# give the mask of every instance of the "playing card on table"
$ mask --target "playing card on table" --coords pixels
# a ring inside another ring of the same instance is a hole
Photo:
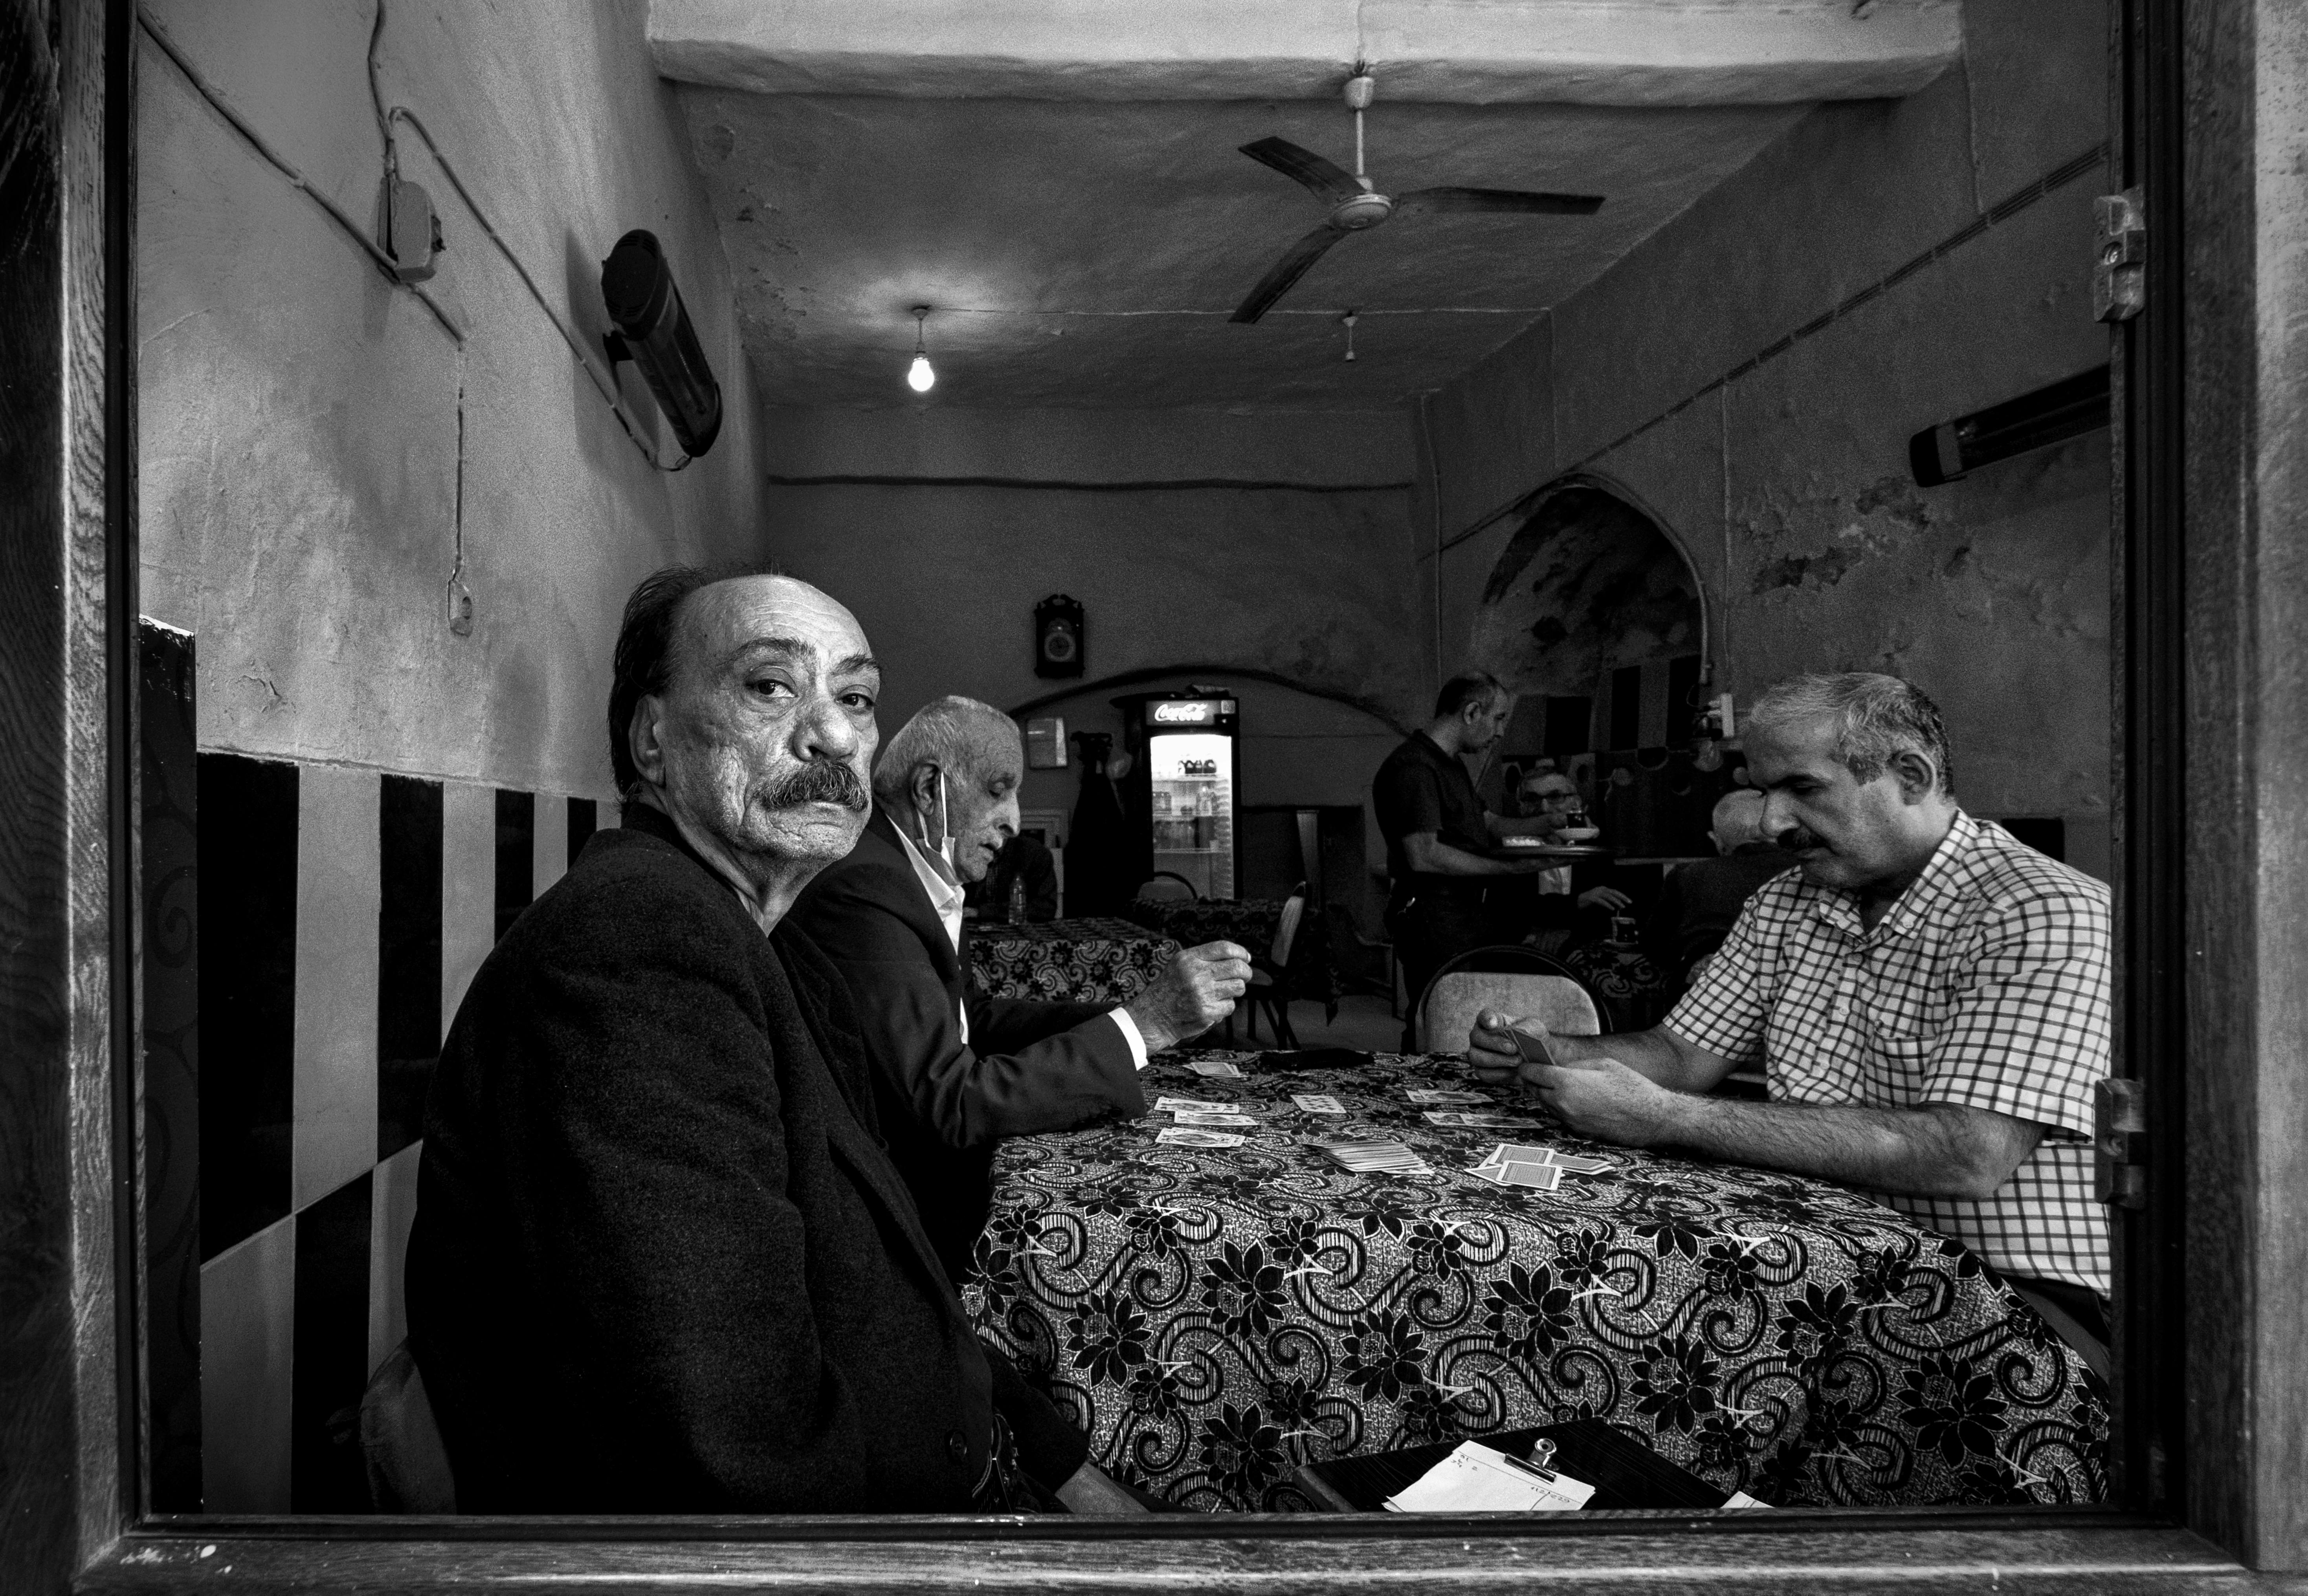
[[[1235,1113],[1201,1110],[1178,1110],[1174,1112],[1173,1118],[1176,1125],[1219,1129],[1249,1130],[1254,1128],[1256,1122],[1249,1117]]]
[[[1327,1115],[1344,1115],[1348,1111],[1336,1096],[1326,1094],[1293,1094],[1292,1100],[1298,1109],[1310,1114]]]
[[[1195,1060],[1188,1062],[1187,1068],[1208,1078],[1236,1079],[1242,1078],[1242,1072],[1235,1064],[1223,1061]]]
[[[1611,1160],[1596,1157],[1555,1152],[1551,1161],[1557,1167],[1571,1174],[1589,1175],[1602,1173],[1615,1167]]]
[[[1408,1089],[1405,1094],[1412,1102],[1425,1104],[1486,1104],[1494,1100],[1485,1094],[1472,1091],[1428,1088],[1425,1089]]]
[[[1153,1107],[1154,1112],[1165,1112],[1180,1110],[1210,1112],[1219,1111],[1229,1111],[1229,1105],[1215,1101],[1188,1098],[1163,1096],[1158,1099]]]
[[[1526,1123],[1508,1115],[1492,1112],[1478,1112],[1444,1110],[1425,1112],[1421,1116],[1427,1122],[1440,1126],[1466,1128],[1490,1127]]]
[[[1468,1172],[1499,1186],[1549,1191],[1556,1189],[1566,1171],[1555,1164],[1511,1161],[1502,1165],[1484,1165],[1472,1168]]]
[[[1171,1126],[1158,1132],[1155,1140],[1161,1144],[1203,1148],[1233,1148],[1242,1146],[1247,1139],[1244,1135],[1194,1127]]]
[[[1503,1143],[1497,1145],[1481,1162],[1481,1166],[1494,1166],[1509,1161],[1544,1163],[1554,1161],[1554,1150],[1548,1146]]]

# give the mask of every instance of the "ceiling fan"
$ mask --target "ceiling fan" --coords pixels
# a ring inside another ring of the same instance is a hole
[[[1591,216],[1605,202],[1598,196],[1468,187],[1432,187],[1391,196],[1378,192],[1364,172],[1363,114],[1374,97],[1375,80],[1368,72],[1358,72],[1345,83],[1345,100],[1355,115],[1356,170],[1352,176],[1324,158],[1281,138],[1270,137],[1241,146],[1241,152],[1301,183],[1331,207],[1322,224],[1294,244],[1247,296],[1229,319],[1234,323],[1256,324],[1327,250],[1351,233],[1374,228],[1400,214],[1474,212]]]

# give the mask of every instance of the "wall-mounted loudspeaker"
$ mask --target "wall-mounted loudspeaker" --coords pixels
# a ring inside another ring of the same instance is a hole
[[[1037,605],[1034,613],[1035,674],[1046,677],[1081,677],[1084,672],[1084,613],[1082,604],[1062,593],[1049,596]]]

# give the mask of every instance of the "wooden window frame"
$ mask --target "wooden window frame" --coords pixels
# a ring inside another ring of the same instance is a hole
[[[0,227],[30,233],[30,266],[0,278],[0,331],[13,393],[56,395],[0,446],[17,479],[0,505],[0,946],[7,949],[0,1052],[0,1586],[11,1591],[431,1590],[554,1586],[1134,1589],[1204,1580],[1230,1588],[1445,1587],[1544,1579],[1615,1588],[1925,1589],[1993,1571],[2061,1589],[2252,1587],[2308,1564],[2308,1501],[2298,1452],[2308,1428],[2308,1158],[2285,1133],[2308,1122],[2299,1040],[2308,1031],[2308,934],[2278,911],[2308,903],[2308,755],[2280,733],[2308,692],[2308,568],[2280,547],[2308,518],[2307,416],[2282,395],[2308,391],[2308,344],[2288,364],[2269,300],[2308,301],[2308,267],[2281,277],[2254,205],[2261,166],[2250,67],[2273,0],[2118,0],[2112,39],[2117,181],[2144,188],[2151,229],[2149,309],[2115,337],[2120,1055],[2148,1084],[2153,1196],[2119,1243],[2118,1505],[2101,1510],[1786,1512],[1727,1519],[1665,1514],[1528,1523],[1276,1515],[1120,1520],[166,1518],[145,1513],[137,1257],[135,987],[134,847],[133,0],[0,0],[0,69],[55,86],[3,155],[38,160],[46,206]]]

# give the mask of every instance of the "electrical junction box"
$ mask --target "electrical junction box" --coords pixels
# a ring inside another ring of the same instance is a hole
[[[393,272],[398,281],[413,284],[429,280],[436,273],[435,257],[444,246],[437,214],[426,191],[415,183],[388,176],[384,185],[383,204],[386,252],[394,263]]]

